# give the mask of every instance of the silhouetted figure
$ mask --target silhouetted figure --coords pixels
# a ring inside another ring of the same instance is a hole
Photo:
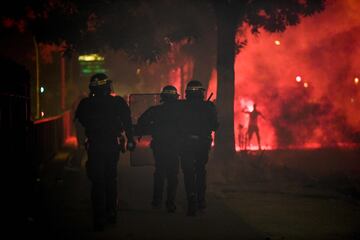
[[[37,223],[41,216],[41,199],[39,195],[40,185],[38,181],[40,165],[43,163],[37,147],[34,143],[35,138],[33,124],[30,118],[30,72],[22,65],[10,59],[0,55],[0,65],[2,70],[0,92],[0,132],[1,170],[2,184],[1,192],[2,208],[2,218],[3,220],[2,229],[6,231],[10,227],[16,229],[21,229],[26,231],[34,227],[34,223]],[[11,231],[11,234],[16,233]]]
[[[200,81],[192,80],[187,84],[186,91],[186,100],[181,102],[182,111],[181,124],[182,137],[181,152],[181,165],[183,170],[185,187],[188,201],[188,215],[192,216],[196,215],[197,210],[204,210],[206,207],[206,201],[205,197],[206,189],[206,165],[212,141],[211,133],[218,128],[217,114],[215,105],[210,101],[204,101],[204,96],[205,90]]]
[[[89,87],[90,91],[90,95],[82,100],[79,104],[76,111],[75,116],[84,127],[87,139],[86,146],[88,157],[86,164],[87,175],[92,183],[91,196],[92,196],[94,231],[103,231],[107,220],[110,223],[116,223],[117,211],[116,213],[117,191],[117,165],[119,158],[120,147],[119,142],[120,135],[124,130],[127,137],[127,149],[131,151],[135,149],[135,142],[133,141],[132,126],[129,107],[123,98],[118,96],[111,96],[111,81],[108,76],[102,73],[98,73],[91,77]]]
[[[162,205],[165,180],[167,181],[167,194],[166,205],[168,212],[174,212],[176,209],[175,200],[178,181],[179,157],[179,128],[177,123],[179,119],[178,98],[179,96],[175,87],[168,85],[163,88],[160,97],[161,105],[153,106],[148,109],[139,117],[136,128],[137,135],[151,135],[152,137],[151,146],[155,160],[155,167],[153,183],[153,196],[152,205],[154,208],[158,208]]]
[[[261,151],[261,142],[258,125],[258,116],[264,117],[261,112],[257,111],[256,104],[254,104],[253,107],[253,111],[242,111],[245,113],[249,114],[249,122],[248,126],[247,135],[248,140],[247,144],[250,144],[252,137],[253,133],[255,133],[257,138],[259,151],[260,149]]]

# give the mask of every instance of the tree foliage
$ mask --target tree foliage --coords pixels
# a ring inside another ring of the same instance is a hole
[[[42,0],[40,1],[20,1],[9,5],[1,11],[1,16],[2,24],[0,28],[1,34],[10,34],[14,29],[23,32],[28,32],[35,36],[38,43],[47,43],[61,45],[68,51],[76,50],[80,52],[87,52],[96,51],[107,48],[124,50],[132,58],[143,61],[148,60],[155,61],[157,56],[160,54],[159,45],[154,36],[153,31],[155,29],[154,22],[149,19],[149,15],[143,11],[142,2],[135,0],[122,1],[110,0]]]
[[[237,42],[236,34],[242,27],[247,26],[251,28],[252,33],[259,33],[260,28],[270,32],[282,32],[286,30],[287,26],[291,26],[300,23],[301,18],[312,15],[324,9],[324,0],[222,0],[212,0],[213,9],[216,15],[217,35],[217,75],[218,84],[217,95],[217,101],[219,112],[219,119],[222,125],[217,134],[215,139],[216,149],[219,156],[223,156],[223,154],[233,155],[235,151],[234,126],[234,115],[235,77],[234,66],[235,56],[247,42]]]

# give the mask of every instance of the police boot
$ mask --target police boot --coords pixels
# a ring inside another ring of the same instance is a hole
[[[111,224],[116,224],[117,222],[117,214],[109,214],[107,218],[107,222]]]
[[[190,197],[188,201],[188,207],[187,216],[196,216],[197,210],[197,203],[195,195],[194,195]]]
[[[204,192],[202,192],[198,193],[197,205],[198,209],[198,210],[203,211],[205,210],[207,206],[206,203],[205,196]]]
[[[162,208],[162,204],[161,200],[155,199],[151,202],[151,204],[153,209],[161,209]]]
[[[174,213],[176,211],[176,207],[175,203],[171,201],[172,202],[168,201],[167,202],[166,204],[167,210],[169,213]]]
[[[105,223],[102,221],[94,221],[93,228],[94,231],[97,232],[103,232],[105,229]]]
[[[205,210],[207,206],[206,205],[206,201],[205,200],[202,200],[198,201],[198,208],[200,211],[204,211]]]
[[[103,232],[105,229],[104,225],[102,224],[97,225],[99,224],[93,226],[95,227],[93,228],[94,232]]]

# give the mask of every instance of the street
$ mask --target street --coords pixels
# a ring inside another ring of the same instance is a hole
[[[180,171],[177,201],[177,211],[173,214],[167,213],[165,209],[151,209],[153,166],[130,167],[127,155],[122,155],[119,164],[119,218],[116,225],[108,226],[104,232],[96,233],[92,231],[92,222],[90,192],[90,183],[86,177],[84,169],[85,155],[82,161],[82,167],[77,171],[65,168],[60,178],[46,178],[48,190],[45,196],[46,202],[44,206],[48,221],[40,233],[53,239],[212,239],[359,239],[360,235],[359,226],[360,208],[358,196],[350,196],[329,183],[334,180],[328,177],[312,179],[289,169],[285,169],[263,163],[266,158],[267,152],[262,160],[256,160],[256,155],[237,159],[226,172],[227,178],[222,177],[221,169],[212,158],[208,165],[208,209],[194,218],[186,216],[186,203],[182,175]],[[253,161],[250,165],[246,161]]]

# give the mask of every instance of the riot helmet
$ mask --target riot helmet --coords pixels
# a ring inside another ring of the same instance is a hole
[[[205,88],[203,87],[201,82],[196,80],[190,80],[192,81],[188,82],[186,89],[186,99],[193,100],[191,99],[196,99],[203,100],[205,95]]]
[[[174,101],[178,99],[179,95],[177,92],[177,90],[174,86],[170,85],[164,86],[160,94],[160,100],[161,102]]]
[[[90,79],[89,87],[90,91],[90,95],[108,95],[111,93],[112,89],[111,84],[112,82],[106,74],[102,73],[95,73]]]

